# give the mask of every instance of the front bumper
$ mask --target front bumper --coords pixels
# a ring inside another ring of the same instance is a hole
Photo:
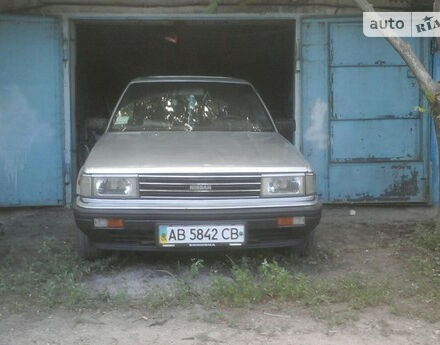
[[[74,215],[77,226],[88,236],[97,248],[112,250],[162,251],[171,250],[229,249],[246,248],[268,248],[293,246],[301,242],[303,238],[319,224],[322,206],[316,199],[291,205],[261,207],[207,208],[175,208],[171,209],[161,208],[107,208],[89,207],[78,198],[74,206]],[[246,241],[243,245],[238,247],[219,245],[212,247],[190,247],[186,246],[172,247],[162,247],[157,244],[157,231],[159,224],[168,224],[171,223],[177,224],[218,223],[245,223]],[[94,227],[94,218],[122,218],[125,224],[124,229],[98,229]],[[282,227],[277,226],[277,217],[291,217],[304,216],[306,224]]]

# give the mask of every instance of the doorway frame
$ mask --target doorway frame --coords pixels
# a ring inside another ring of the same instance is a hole
[[[76,68],[76,23],[81,21],[96,22],[146,22],[150,23],[168,21],[188,21],[193,22],[202,21],[217,22],[215,21],[242,22],[250,21],[260,22],[280,20],[291,21],[294,27],[292,38],[294,50],[293,59],[293,98],[294,102],[292,118],[295,122],[295,131],[292,139],[297,148],[301,151],[301,108],[300,75],[301,69],[300,56],[301,19],[305,16],[298,14],[224,14],[219,15],[207,14],[185,14],[179,15],[111,14],[83,13],[79,14],[61,15],[62,40],[63,44],[63,84],[64,106],[65,140],[65,152],[64,156],[66,171],[65,184],[66,206],[70,207],[74,199],[77,171],[76,157],[77,153],[76,140]]]

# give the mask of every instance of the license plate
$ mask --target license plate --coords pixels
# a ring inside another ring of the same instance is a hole
[[[163,246],[188,245],[191,246],[214,246],[218,244],[241,245],[245,239],[245,228],[243,224],[213,224],[209,225],[159,225],[159,244]]]

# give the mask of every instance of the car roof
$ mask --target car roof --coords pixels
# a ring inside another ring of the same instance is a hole
[[[228,77],[212,76],[192,76],[180,75],[182,76],[176,75],[178,76],[155,76],[141,77],[133,79],[130,83],[157,82],[213,82],[228,83],[247,84],[251,84],[247,81],[242,79]]]

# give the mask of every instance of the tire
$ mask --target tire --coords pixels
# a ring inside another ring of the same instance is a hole
[[[77,229],[78,245],[78,253],[81,258],[88,260],[93,260],[99,258],[103,256],[103,254],[102,250],[97,249],[93,244],[93,243],[86,234],[84,234],[81,230]]]
[[[296,251],[300,257],[308,257],[314,254],[315,254],[316,250],[315,231],[315,229],[314,229],[308,233],[303,239],[301,243],[296,247]]]

